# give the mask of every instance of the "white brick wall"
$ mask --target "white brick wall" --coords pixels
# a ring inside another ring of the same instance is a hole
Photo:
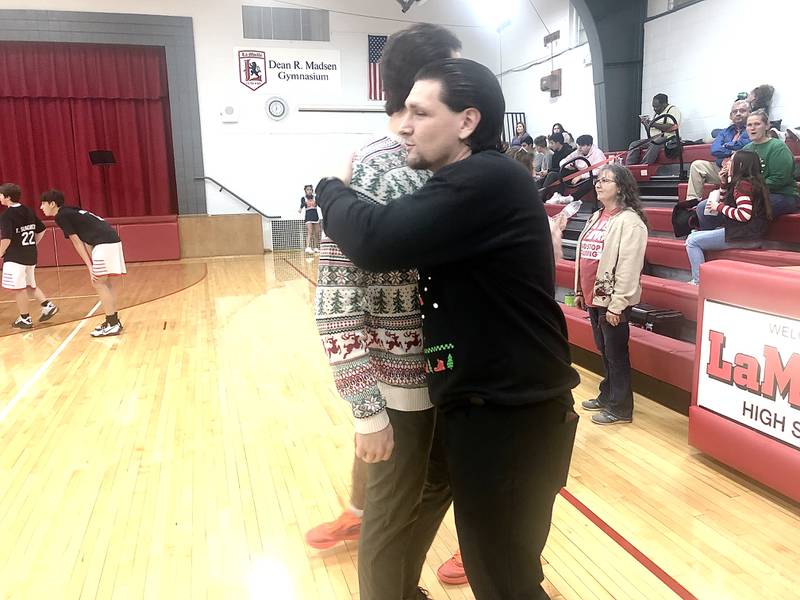
[[[767,82],[775,87],[771,116],[775,119],[782,118],[784,127],[800,125],[799,84],[797,67],[800,50],[796,43],[799,33],[788,26],[800,22],[800,3],[795,0],[762,0],[756,4],[747,0],[706,0],[645,24],[642,113],[652,114],[652,96],[663,91],[683,113],[682,136],[689,139],[704,138],[710,141],[710,133],[713,128],[727,126],[729,109],[738,92],[750,90],[757,85]]]

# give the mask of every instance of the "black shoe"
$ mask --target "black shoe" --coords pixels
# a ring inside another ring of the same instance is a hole
[[[589,411],[599,411],[604,409],[604,405],[597,399],[591,399],[593,400],[583,401],[581,404],[582,408]]]

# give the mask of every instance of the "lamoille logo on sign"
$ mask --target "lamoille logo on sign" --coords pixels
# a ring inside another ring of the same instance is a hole
[[[244,50],[238,51],[240,82],[244,85],[253,90],[258,89],[266,83],[266,55],[264,51]]]
[[[263,92],[280,93],[296,91],[304,95],[308,92],[308,99],[317,101],[321,98],[333,98],[341,92],[341,72],[340,53],[336,50],[269,47],[261,50],[249,49],[237,49],[239,77],[241,83],[254,91],[263,87]]]
[[[800,347],[800,321],[706,300],[704,310],[698,393],[698,405],[800,449]]]

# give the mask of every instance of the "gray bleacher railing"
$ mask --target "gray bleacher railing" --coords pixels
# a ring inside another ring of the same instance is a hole
[[[246,205],[249,212],[251,210],[256,212],[266,219],[274,220],[282,218],[279,216],[274,216],[268,215],[257,208],[248,202],[243,198],[224,185],[213,178],[205,176],[193,178],[196,181],[208,181],[219,187],[219,191],[225,191],[245,205]]]

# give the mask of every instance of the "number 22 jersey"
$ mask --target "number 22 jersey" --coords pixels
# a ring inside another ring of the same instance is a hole
[[[35,237],[37,233],[44,231],[45,227],[41,220],[37,217],[31,208],[20,204],[13,204],[0,215],[0,232],[5,239],[10,239],[11,243],[4,256],[5,261],[26,265],[36,265],[37,259],[37,249]]]

